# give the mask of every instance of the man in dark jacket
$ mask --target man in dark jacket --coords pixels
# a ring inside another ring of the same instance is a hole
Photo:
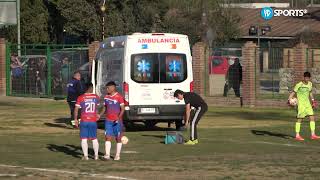
[[[81,80],[81,76],[80,72],[76,71],[75,73],[74,71],[73,77],[69,82],[67,85],[67,93],[68,91],[67,101],[69,105],[70,109],[70,113],[71,117],[70,120],[70,124],[74,126],[75,125],[74,118],[74,111],[77,98],[84,93],[84,89],[81,83],[80,78]]]
[[[224,87],[224,96],[227,96],[228,92],[232,87],[234,91],[236,96],[239,97],[240,97],[240,86],[242,79],[242,67],[240,63],[238,58],[236,58],[233,64],[229,67],[226,78],[226,83]]]
[[[39,69],[38,78],[37,80],[40,82],[41,90],[41,95],[46,94],[46,86],[47,82],[46,84],[47,76],[47,67],[45,58],[41,58],[39,62],[38,63],[38,71]]]

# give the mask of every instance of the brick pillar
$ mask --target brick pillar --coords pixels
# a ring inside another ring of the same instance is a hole
[[[243,72],[242,83],[242,90],[243,106],[248,107],[253,107],[255,106],[256,96],[256,87],[260,87],[256,85],[258,79],[256,76],[260,73],[256,73],[259,72],[259,62],[257,57],[258,55],[258,50],[256,44],[251,41],[248,41],[242,48],[242,56],[243,58],[242,63],[243,67],[242,68]]]
[[[303,74],[306,71],[307,67],[307,58],[306,54],[308,46],[309,45],[307,45],[303,43],[298,43],[294,48],[293,58],[294,60],[293,65],[294,73],[294,83],[296,83],[302,80]]]
[[[6,94],[6,53],[5,44],[5,40],[4,38],[0,38],[0,96],[2,96]]]
[[[93,41],[89,46],[89,53],[88,51],[89,55],[89,62],[92,62],[95,57],[97,52],[99,48],[100,43],[98,42],[100,41]]]
[[[206,52],[207,54],[206,48],[207,48],[206,44],[202,42],[197,42],[192,48],[192,63],[193,73],[194,87],[194,91],[202,96],[206,95],[205,94],[205,87],[208,82],[205,83],[206,79],[205,72],[206,65],[205,67],[205,59],[207,55]]]

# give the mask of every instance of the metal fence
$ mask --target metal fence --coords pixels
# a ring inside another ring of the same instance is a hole
[[[66,86],[69,80],[72,78],[73,72],[79,70],[82,76],[82,81],[88,81],[90,77],[88,58],[88,45],[47,45],[25,44],[18,45],[8,43],[6,46],[6,72],[8,77],[6,82],[7,90],[7,95],[12,96],[24,96],[47,97],[66,97]]]
[[[289,94],[293,90],[294,84],[294,47],[268,47],[266,48],[256,48],[255,51],[257,54],[255,61],[257,69],[255,74],[256,90],[255,89],[256,98],[261,99],[287,99]],[[208,63],[206,63],[207,72],[205,78],[205,82],[209,82],[205,85],[207,96],[224,97],[228,97],[235,98],[241,96],[242,82],[242,55],[241,48],[226,48],[223,50],[214,50],[208,58]],[[306,69],[312,74],[313,90],[315,95],[320,98],[320,48],[310,48],[305,51],[305,57],[304,61],[306,64]]]
[[[288,98],[289,93],[293,91],[294,85],[294,63],[293,48],[271,48],[267,49],[261,49],[260,53],[262,53],[259,59],[262,67],[256,77],[260,83],[258,84],[259,90],[257,93],[257,98],[267,98],[284,99]],[[312,76],[313,88],[315,96],[316,95],[320,94],[320,75],[319,77],[320,71],[320,49],[314,48],[310,48],[305,50],[305,59],[303,60],[306,65],[306,70],[310,72]],[[301,79],[302,81],[302,74]]]
[[[290,85],[289,89],[284,90],[281,94],[280,89],[280,77],[283,75],[279,75],[285,71],[282,71],[283,65],[284,60],[282,60],[291,54],[285,54],[284,51],[285,48],[262,48],[257,50],[259,54],[258,57],[259,58],[255,60],[259,62],[260,68],[257,72],[256,76],[257,82],[256,87],[257,85],[257,98],[278,98],[287,97],[290,89],[291,91],[291,87]]]

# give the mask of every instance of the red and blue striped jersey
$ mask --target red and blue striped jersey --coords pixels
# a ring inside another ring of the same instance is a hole
[[[124,99],[118,92],[113,95],[106,95],[104,98],[104,105],[106,108],[106,119],[112,121],[120,120],[119,119],[119,115],[121,111],[121,105],[124,105]]]
[[[76,102],[76,106],[80,107],[81,109],[81,120],[87,122],[93,122],[97,121],[97,109],[99,105],[99,96],[95,95],[97,94],[86,93],[80,96],[79,96]]]

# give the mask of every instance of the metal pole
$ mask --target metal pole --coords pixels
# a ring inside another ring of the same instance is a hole
[[[20,0],[17,0],[16,3],[17,19],[17,33],[18,49],[18,56],[21,56],[21,51],[20,47],[21,49],[20,45],[21,43],[20,30]]]
[[[96,66],[95,68],[96,63],[95,59],[92,60],[91,71],[91,79],[93,86],[93,92],[96,93],[96,83],[95,74],[95,70]]]
[[[102,42],[104,40],[105,36],[105,14],[106,6],[105,8],[106,0],[103,0],[102,7],[101,5],[102,17],[102,27],[103,25],[102,30]]]
[[[105,38],[105,18],[103,13],[102,21],[103,25],[102,30],[102,40],[106,39]]]
[[[53,80],[52,71],[52,67],[53,69],[51,55],[51,50],[49,45],[47,45],[46,51],[47,59],[47,63],[46,61],[47,65],[47,94],[50,98],[52,94],[52,78]]]
[[[9,43],[4,44],[6,45],[6,62],[5,60],[6,64],[6,96],[7,96],[11,95],[12,85],[12,78],[10,72],[10,61],[11,61],[10,59],[11,55],[10,57],[11,49],[11,44]]]
[[[258,38],[258,46],[260,49],[260,26],[258,26],[258,34],[257,32]]]

